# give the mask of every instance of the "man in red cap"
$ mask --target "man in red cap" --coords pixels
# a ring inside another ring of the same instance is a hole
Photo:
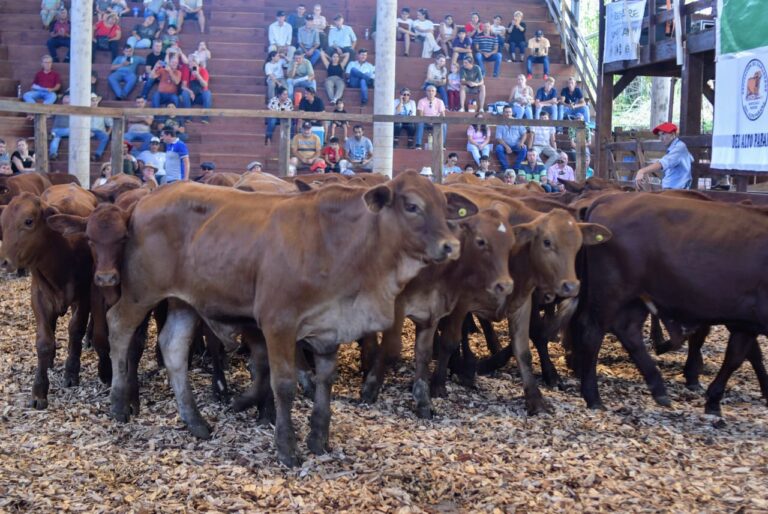
[[[638,170],[635,180],[641,188],[647,186],[648,180],[647,175],[664,171],[662,182],[662,189],[689,189],[692,181],[691,170],[691,165],[693,158],[686,146],[678,137],[678,129],[676,125],[670,122],[665,122],[654,128],[653,133],[658,135],[667,148],[666,154],[661,159]]]

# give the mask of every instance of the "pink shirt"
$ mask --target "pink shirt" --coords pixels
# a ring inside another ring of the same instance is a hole
[[[417,105],[417,110],[420,110],[424,116],[439,116],[444,114],[446,109],[442,99],[436,98],[431,101],[427,97],[420,99]]]
[[[467,130],[467,134],[476,145],[479,145],[485,142],[486,138],[483,134],[482,130],[483,129],[479,127],[476,131],[472,125],[470,125]]]

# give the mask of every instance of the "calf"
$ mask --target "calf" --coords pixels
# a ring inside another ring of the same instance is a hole
[[[6,176],[0,176],[0,205],[8,205],[13,197],[25,192],[41,195],[45,189],[51,186],[51,182],[44,176],[37,173],[29,173],[20,175]]]
[[[81,184],[77,176],[68,173],[60,172],[50,172],[45,174],[46,178],[50,181],[52,185],[65,184],[69,184],[71,183],[76,185],[81,186]]]
[[[99,201],[112,203],[122,194],[128,191],[142,187],[142,181],[137,177],[121,173],[110,177],[105,184],[93,187],[91,191],[98,199]]]

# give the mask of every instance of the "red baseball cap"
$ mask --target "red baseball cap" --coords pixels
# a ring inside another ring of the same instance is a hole
[[[669,133],[678,132],[678,127],[674,124],[670,122],[666,122],[659,125],[653,129],[653,135],[657,135],[660,133]]]
[[[326,167],[326,165],[325,161],[321,160],[316,160],[312,165],[310,169],[310,171],[315,171],[321,167],[324,171]]]

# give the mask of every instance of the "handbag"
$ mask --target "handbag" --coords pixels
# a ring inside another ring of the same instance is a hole
[[[97,49],[102,50],[109,50],[109,38],[106,36],[97,36],[96,39],[96,43]]]

